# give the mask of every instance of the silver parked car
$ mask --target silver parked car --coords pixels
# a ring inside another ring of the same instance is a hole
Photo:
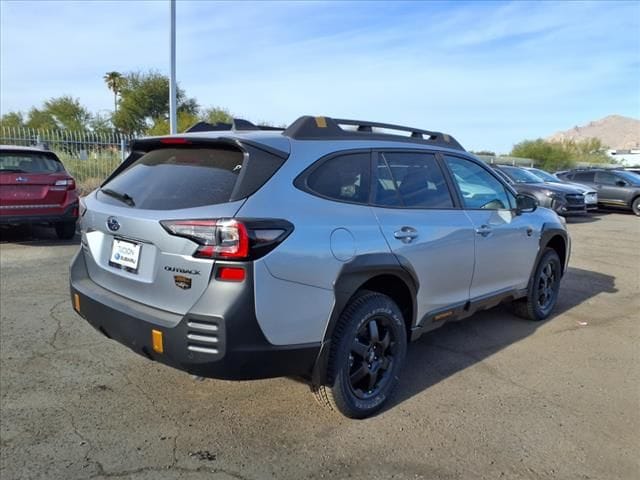
[[[229,125],[198,125],[197,132],[134,141],[131,156],[81,204],[82,245],[71,265],[71,296],[74,309],[99,331],[149,358],[200,376],[228,379],[250,379],[292,375],[307,379],[319,402],[352,418],[366,417],[380,409],[394,391],[409,342],[449,321],[457,320],[510,300],[518,314],[535,321],[547,318],[554,308],[570,254],[570,240],[563,221],[551,209],[539,208],[531,197],[518,194],[491,169],[464,150],[454,138],[446,134],[387,124],[304,116],[285,129],[262,129],[242,120]]]

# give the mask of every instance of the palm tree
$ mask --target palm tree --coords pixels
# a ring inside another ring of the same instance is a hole
[[[113,91],[114,95],[114,113],[117,112],[117,98],[118,94],[123,86],[124,78],[122,74],[116,71],[112,71],[106,73],[103,78],[109,90]]]

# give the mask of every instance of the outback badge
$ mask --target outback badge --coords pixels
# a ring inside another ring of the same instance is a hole
[[[184,290],[192,288],[191,287],[192,283],[192,279],[188,277],[179,275],[174,275],[174,279],[176,286]]]

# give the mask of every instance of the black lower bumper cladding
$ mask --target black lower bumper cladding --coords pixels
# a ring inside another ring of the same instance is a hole
[[[104,335],[128,347],[140,355],[198,376],[232,380],[243,380],[289,376],[310,377],[319,351],[319,344],[277,346],[269,343],[258,325],[254,308],[252,282],[247,282],[246,297],[229,311],[230,315],[205,316],[188,314],[181,316],[139,304],[107,290],[94,283],[89,277],[84,258],[84,254],[81,249],[71,263],[70,284],[71,300],[74,308],[85,320]],[[193,338],[193,325],[215,325],[217,340],[214,346],[202,344],[209,353],[201,353],[189,338]],[[161,332],[163,344],[162,352],[154,351],[153,330]]]

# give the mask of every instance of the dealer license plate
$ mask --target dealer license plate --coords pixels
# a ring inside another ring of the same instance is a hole
[[[113,239],[112,250],[109,262],[110,265],[118,268],[122,268],[130,272],[137,273],[140,253],[141,245],[136,243],[117,239]]]

